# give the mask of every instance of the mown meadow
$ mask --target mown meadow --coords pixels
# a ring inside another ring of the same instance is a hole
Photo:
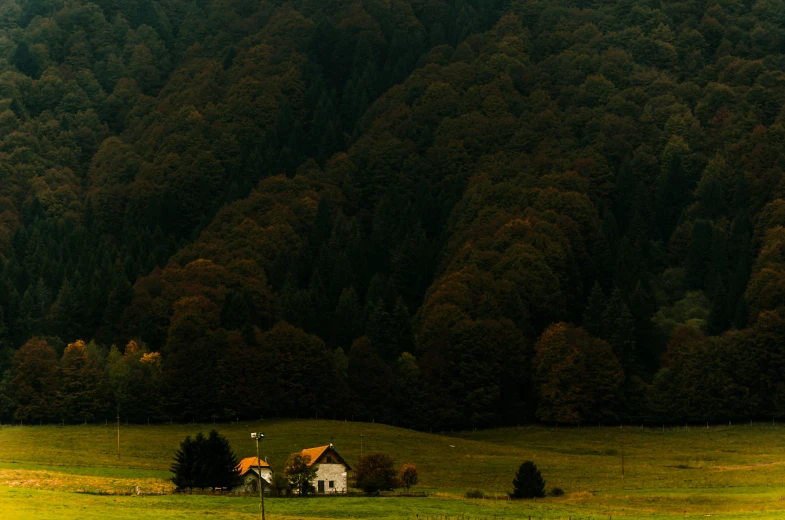
[[[269,499],[265,504],[269,518],[522,518],[655,518],[692,517],[773,519],[785,517],[785,425],[766,423],[725,426],[695,426],[659,429],[628,426],[570,428],[526,427],[464,432],[423,433],[380,424],[306,420],[267,420],[256,423],[219,424],[214,427],[229,438],[239,457],[252,455],[256,449],[248,433],[263,430],[262,453],[279,472],[288,453],[331,442],[351,464],[362,453],[387,452],[399,463],[413,461],[421,470],[421,483],[415,488],[428,494],[424,497],[346,497],[299,499]],[[0,430],[0,510],[3,518],[135,518],[250,518],[258,515],[258,503],[253,497],[172,495],[168,469],[173,452],[184,436],[211,429],[214,425],[120,425],[121,455],[117,460],[117,428],[113,424],[78,426],[3,426]],[[543,472],[548,488],[561,487],[566,495],[534,501],[511,502],[504,499],[517,466],[524,460],[534,460]],[[481,490],[488,499],[464,499],[467,490]],[[121,496],[138,485],[143,496]]]

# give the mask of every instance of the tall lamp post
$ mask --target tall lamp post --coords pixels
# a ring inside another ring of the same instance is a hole
[[[261,473],[261,464],[259,446],[259,440],[264,437],[264,433],[251,433],[251,438],[256,441],[257,457],[258,472],[260,499],[260,511],[261,519],[265,520],[265,515],[263,495],[263,487]]]

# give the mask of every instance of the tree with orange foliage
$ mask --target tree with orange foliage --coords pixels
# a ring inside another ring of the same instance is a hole
[[[68,421],[85,421],[93,420],[108,408],[108,403],[105,398],[107,387],[103,371],[95,358],[90,354],[88,345],[81,339],[66,346],[60,365],[60,385],[57,391],[59,414],[62,419]]]
[[[404,463],[399,470],[399,477],[401,482],[407,491],[413,486],[419,482],[419,472],[417,467],[412,463]]]
[[[535,346],[534,370],[539,387],[539,401],[536,414],[540,420],[567,423],[576,423],[588,420],[613,419],[616,415],[621,399],[621,387],[624,381],[624,372],[611,347],[607,342],[592,337],[583,329],[571,327],[563,323],[557,323],[547,328]]]

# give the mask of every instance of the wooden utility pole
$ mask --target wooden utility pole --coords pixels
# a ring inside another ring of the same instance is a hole
[[[258,480],[258,484],[260,496],[260,516],[261,520],[265,520],[264,499],[263,501],[264,494],[263,492],[264,486],[263,482],[266,482],[266,479],[263,480],[261,474],[261,463],[259,445],[259,440],[264,437],[264,433],[258,432],[260,433],[252,433],[252,438],[256,440],[257,456]]]
[[[118,413],[117,418],[117,459],[120,460],[120,417]]]
[[[258,473],[259,479],[260,501],[261,520],[265,520],[264,500],[263,499],[264,496],[263,491],[264,486],[262,482],[261,471],[261,464],[259,446],[259,441],[258,436],[256,440],[257,454]]]

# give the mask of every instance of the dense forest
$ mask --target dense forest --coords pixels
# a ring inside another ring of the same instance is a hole
[[[536,421],[564,423],[785,418],[785,0],[5,0],[0,12],[0,419],[27,422],[91,422],[119,414],[132,422],[314,416],[385,422],[419,428],[469,428]]]

